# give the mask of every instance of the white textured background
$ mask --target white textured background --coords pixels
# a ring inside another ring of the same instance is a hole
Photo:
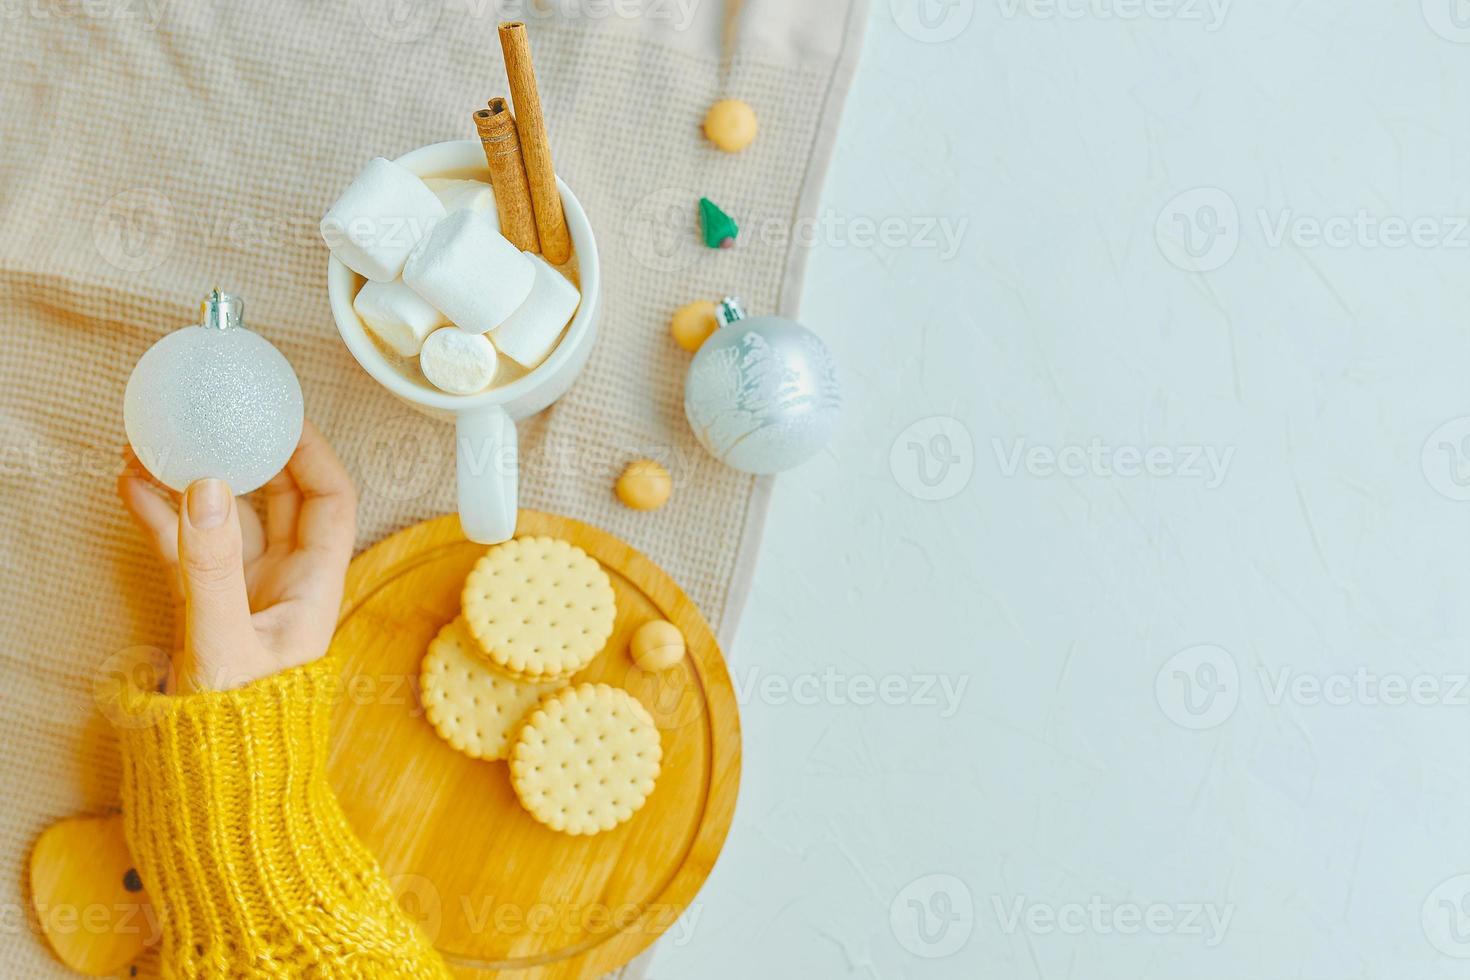
[[[846,371],[847,427],[828,455],[780,480],[754,597],[732,662],[744,697],[745,773],[736,825],[685,942],[672,934],[654,963],[654,977],[911,977],[1424,980],[1470,976],[1470,799],[1470,618],[1463,610],[1470,560],[1470,228],[1470,4],[1444,0],[1233,2],[1226,0],[921,0],[878,0],[829,182],[803,317],[831,340]],[[926,245],[930,219],[964,230],[957,252]],[[896,219],[876,244],[862,222]]]

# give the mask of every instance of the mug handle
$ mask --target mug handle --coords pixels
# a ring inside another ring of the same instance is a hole
[[[516,528],[518,511],[518,438],[515,423],[500,405],[491,405],[484,408],[458,414],[456,418],[456,459],[459,513],[462,528],[467,538],[478,543],[495,544],[512,539]]]

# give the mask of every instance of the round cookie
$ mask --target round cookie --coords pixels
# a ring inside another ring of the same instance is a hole
[[[630,642],[630,655],[639,668],[650,671],[666,670],[679,662],[685,656],[685,643],[683,635],[675,625],[665,620],[650,620],[639,627],[634,633]]]
[[[656,461],[644,459],[629,463],[615,484],[615,494],[622,503],[631,509],[643,511],[659,509],[667,503],[672,491],[672,479],[668,470]]]
[[[697,352],[700,347],[720,326],[716,317],[716,304],[709,300],[699,300],[681,307],[670,320],[670,333],[677,344],[686,351]]]
[[[462,596],[463,621],[486,658],[499,669],[517,679],[534,682],[565,680],[583,668],[599,653],[612,633],[616,609],[612,586],[602,567],[582,550],[560,539],[526,536],[492,547],[477,563],[466,580]]]
[[[709,110],[704,122],[704,133],[720,149],[730,153],[737,153],[748,147],[756,138],[758,125],[755,113],[750,105],[740,100],[726,99],[715,103]]]
[[[521,726],[511,750],[510,763],[512,785],[521,803],[533,818],[554,830],[573,835],[588,835],[610,830],[631,818],[645,803],[660,772],[662,752],[659,732],[649,711],[626,691],[603,684],[582,684],[547,695]]]
[[[427,718],[438,734],[454,748],[473,758],[494,760],[508,757],[513,732],[544,695],[559,685],[521,682],[502,675],[486,664],[462,618],[457,618],[443,627],[429,646],[421,668],[421,697]]]

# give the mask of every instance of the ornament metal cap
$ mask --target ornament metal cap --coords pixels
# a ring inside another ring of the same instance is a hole
[[[728,326],[746,318],[746,314],[739,299],[735,297],[725,297],[716,307],[716,319],[719,327]]]
[[[204,299],[201,304],[202,316],[202,324],[205,328],[222,330],[243,326],[243,316],[244,304],[242,299],[235,295],[221,292],[216,286]]]

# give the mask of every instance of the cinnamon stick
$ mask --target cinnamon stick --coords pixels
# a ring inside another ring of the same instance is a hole
[[[548,262],[559,266],[571,256],[571,241],[556,181],[548,137],[536,82],[526,27],[523,22],[506,22],[498,26],[515,113],[515,119],[542,253]]]
[[[503,97],[489,101],[489,108],[474,112],[474,120],[490,171],[502,234],[520,250],[539,253],[541,251],[527,178],[514,119]]]

